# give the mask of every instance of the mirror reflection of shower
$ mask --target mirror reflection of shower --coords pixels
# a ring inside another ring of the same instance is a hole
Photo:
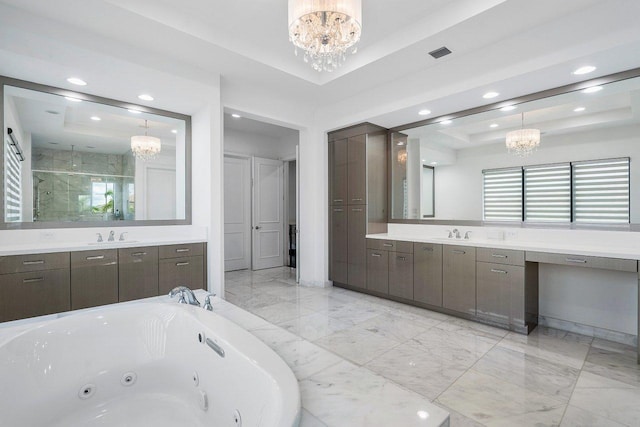
[[[39,177],[34,174],[34,201],[33,218],[34,222],[38,220],[40,213],[40,197],[41,199],[40,190],[40,184],[44,182],[45,180]],[[50,191],[46,191],[47,196],[51,194]]]

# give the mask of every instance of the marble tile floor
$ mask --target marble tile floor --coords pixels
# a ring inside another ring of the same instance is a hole
[[[421,403],[427,400],[448,412],[451,426],[640,426],[640,370],[633,347],[549,328],[538,327],[528,336],[518,334],[434,312],[338,288],[313,288],[298,286],[289,268],[252,271],[227,272],[225,299],[215,309],[218,313],[238,323],[272,347],[289,365],[299,380],[303,407],[302,426],[400,426],[423,425],[416,415]]]

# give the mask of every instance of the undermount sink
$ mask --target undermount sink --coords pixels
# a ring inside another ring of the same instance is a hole
[[[113,241],[93,242],[88,243],[88,245],[93,246],[107,245],[120,244],[136,243],[140,241],[136,240],[126,240],[122,241],[117,240]]]

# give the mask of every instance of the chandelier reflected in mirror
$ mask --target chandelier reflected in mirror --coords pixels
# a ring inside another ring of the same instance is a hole
[[[518,130],[509,132],[506,135],[506,145],[508,152],[516,155],[520,157],[526,157],[536,150],[540,143],[540,136],[541,134],[539,129],[524,129],[524,113],[522,113],[522,128]]]
[[[362,27],[362,11],[361,0],[288,0],[288,11],[289,37],[295,48],[296,56],[300,47],[304,52],[304,61],[311,64],[316,71],[334,71],[341,65],[346,58],[347,51],[359,41]],[[357,49],[354,47],[351,53],[355,53]]]
[[[161,152],[161,141],[159,138],[147,135],[148,127],[147,119],[145,122],[145,135],[131,136],[131,150],[136,159],[145,161],[153,159]]]

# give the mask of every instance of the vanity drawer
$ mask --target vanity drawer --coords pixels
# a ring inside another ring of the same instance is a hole
[[[482,262],[502,264],[510,265],[523,266],[525,261],[525,255],[524,251],[487,248],[477,248],[477,261]]]
[[[80,251],[71,253],[71,268],[112,265],[116,265],[118,260],[118,253],[117,249],[108,249],[106,250]]]
[[[391,240],[371,239],[367,239],[367,249],[381,250],[388,251],[408,253],[413,253],[413,242],[397,241]]]
[[[547,253],[526,251],[526,261],[542,263],[546,263],[564,265],[569,265],[581,267],[593,268],[631,272],[638,272],[638,260],[587,256],[567,254]]]
[[[70,264],[70,254],[67,252],[55,253],[11,256],[0,257],[0,274],[7,274],[58,269],[69,268]]]
[[[189,244],[183,244],[160,246],[159,249],[159,258],[162,259],[173,258],[177,258],[191,256],[200,256],[204,255],[204,243],[193,243]]]

